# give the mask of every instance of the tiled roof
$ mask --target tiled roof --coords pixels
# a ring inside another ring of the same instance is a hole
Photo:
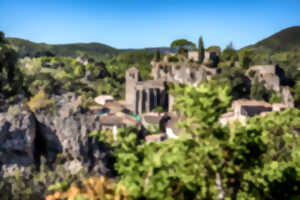
[[[237,105],[248,106],[259,106],[272,107],[272,105],[264,101],[253,100],[245,99],[239,99],[232,102],[232,104],[233,106],[239,104]]]
[[[220,116],[223,118],[225,118],[231,117],[235,114],[232,112],[228,112],[223,114]]]
[[[149,88],[164,87],[164,85],[163,81],[159,80],[148,80],[144,81],[141,81],[137,82],[137,86],[143,86],[145,89],[145,87]]]
[[[104,115],[106,116],[101,116],[100,119],[100,123],[106,125],[117,125],[124,124],[123,121],[124,120],[120,117],[113,115]]]
[[[156,141],[161,141],[166,137],[164,133],[160,133],[160,134],[149,135],[145,137],[145,139],[147,142]]]
[[[139,71],[136,67],[132,67],[126,70],[129,72],[139,72]]]

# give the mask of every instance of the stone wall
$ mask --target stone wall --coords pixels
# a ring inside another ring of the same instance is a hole
[[[152,62],[152,76],[153,76],[155,80],[163,80],[168,82],[172,82],[179,83],[197,85],[203,81],[211,79],[211,77],[217,73],[217,69],[209,68],[204,65],[201,65],[196,63],[178,62],[174,63],[166,62]]]
[[[264,86],[268,89],[272,89],[277,92],[280,92],[280,84],[281,80],[279,79],[282,79],[284,75],[282,74],[278,74],[275,72],[280,71],[276,69],[279,68],[275,65],[256,65],[258,66],[253,66],[251,67],[247,70],[245,75],[248,76],[252,83],[257,79],[259,82],[264,83]]]

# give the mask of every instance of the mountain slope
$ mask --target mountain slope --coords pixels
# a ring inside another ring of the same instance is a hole
[[[262,51],[266,51],[270,53],[274,53],[286,51],[300,50],[300,26],[294,26],[296,27],[292,27],[282,30],[275,34],[274,34],[267,38],[262,40],[257,43],[256,44],[245,47],[245,48],[249,48],[255,50]]]
[[[28,56],[33,57],[38,55],[47,53],[51,53],[57,56],[66,56],[75,57],[81,54],[88,54],[89,56],[98,57],[109,57],[118,54],[118,50],[110,46],[99,43],[82,43],[64,44],[54,45],[42,43],[37,43],[22,39],[16,38],[7,38],[7,39],[16,49],[20,57],[23,57]]]

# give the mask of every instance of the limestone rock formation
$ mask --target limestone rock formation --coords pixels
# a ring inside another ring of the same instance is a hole
[[[95,138],[89,137],[89,133],[100,128],[100,122],[99,117],[95,114],[81,112],[80,99],[74,94],[68,93],[61,96],[56,96],[53,98],[55,102],[57,111],[55,113],[44,110],[34,113],[30,112],[28,108],[23,104],[15,104],[6,109],[0,111],[0,177],[11,175],[17,170],[24,172],[28,171],[30,166],[44,164],[54,167],[58,157],[63,160],[64,168],[74,173],[83,168],[99,173],[109,175],[109,169],[107,168],[109,156],[109,149]]]
[[[28,166],[34,163],[34,150],[35,152],[34,144],[36,136],[36,125],[34,115],[22,104],[12,105],[6,112],[0,112],[0,167],[4,175],[8,173],[13,173],[16,166]]]
[[[74,163],[76,163],[76,169],[80,167],[77,161],[80,161],[83,166],[91,168],[97,168],[100,173],[107,173],[107,170],[102,162],[105,160],[106,154],[100,143],[95,139],[89,137],[89,133],[100,128],[100,121],[98,115],[80,112],[79,100],[73,93],[68,93],[61,96],[56,96],[55,98],[57,109],[57,114],[48,113],[47,111],[42,111],[36,114],[36,118],[38,122],[38,129],[41,139],[44,143],[45,147],[42,151],[45,155],[48,162],[53,162],[58,154],[62,154],[66,158],[67,164],[64,165],[67,166],[69,161],[69,169],[74,169]]]

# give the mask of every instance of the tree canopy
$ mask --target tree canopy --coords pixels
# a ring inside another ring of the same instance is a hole
[[[180,39],[173,41],[170,46],[171,46],[171,48],[179,49],[178,50],[179,52],[185,50],[191,50],[196,49],[196,45],[192,42],[185,39]]]

